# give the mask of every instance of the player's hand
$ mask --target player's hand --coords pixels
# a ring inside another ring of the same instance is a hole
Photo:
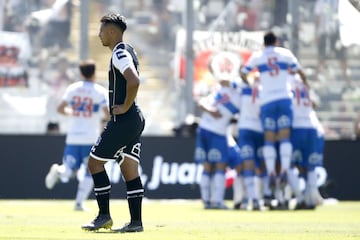
[[[222,114],[217,110],[215,111],[214,111],[210,113],[214,118],[218,118],[222,117]]]
[[[125,105],[113,105],[112,108],[112,113],[115,115],[119,115],[125,113],[127,111],[124,106]]]

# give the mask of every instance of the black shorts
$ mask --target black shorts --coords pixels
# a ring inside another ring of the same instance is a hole
[[[143,131],[145,125],[145,121],[140,111],[128,114],[122,115],[117,115],[116,121],[113,120],[109,121],[95,144],[92,148],[90,152],[90,156],[98,160],[103,161],[116,160],[120,163],[126,155],[128,157],[138,162],[140,161],[140,157],[141,147],[140,137]]]

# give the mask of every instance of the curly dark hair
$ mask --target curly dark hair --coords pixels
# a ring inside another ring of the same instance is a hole
[[[126,18],[122,15],[120,14],[110,13],[106,15],[105,15],[101,18],[100,22],[104,24],[112,24],[116,26],[122,30],[123,33],[127,28]]]

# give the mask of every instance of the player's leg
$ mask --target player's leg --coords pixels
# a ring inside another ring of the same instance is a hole
[[[227,168],[230,168],[235,174],[232,184],[233,195],[234,209],[239,209],[240,207],[242,198],[244,193],[243,188],[242,176],[241,175],[242,167],[240,155],[240,149],[235,139],[232,130],[229,134],[228,132],[227,141],[229,150],[228,157]]]
[[[227,207],[224,202],[225,193],[226,187],[226,179],[225,175],[226,167],[226,163],[216,163],[215,166],[215,170],[213,178],[213,192],[211,202],[211,208],[220,209],[227,209]]]
[[[81,211],[86,211],[87,209],[84,205],[84,203],[89,197],[92,191],[94,186],[92,176],[88,173],[86,173],[84,177],[83,175],[83,178],[79,180],[76,196],[75,201],[75,205],[74,210]]]
[[[204,206],[205,209],[209,209],[211,204],[210,205],[211,199],[211,192],[212,172],[212,164],[211,164],[208,162],[203,162],[203,170],[202,175],[200,181],[200,192],[201,198],[203,202]]]
[[[212,163],[215,167],[213,178],[213,190],[211,198],[211,202],[212,208],[223,209],[228,209],[224,203],[225,192],[226,186],[226,178],[225,174],[228,161],[229,153],[229,149],[226,137],[215,134],[212,134],[210,145],[210,147],[207,158],[208,158],[210,163]]]
[[[293,150],[291,160],[291,166],[288,172],[288,182],[290,186],[291,190],[297,201],[297,202],[301,202],[303,197],[303,195],[300,188],[300,183],[299,170],[297,166],[302,162],[303,155],[302,154],[303,139],[302,137],[301,130],[292,128],[291,137],[291,141],[293,145]]]
[[[88,199],[89,196],[92,191],[94,186],[92,177],[87,166],[88,166],[89,153],[91,149],[92,146],[88,145],[89,146],[83,145],[85,146],[81,146],[80,151],[82,162],[81,166],[77,173],[78,185],[77,192],[75,200],[75,210],[78,210],[83,211],[87,209],[84,206],[84,201]]]
[[[82,229],[91,231],[95,231],[101,228],[110,229],[112,226],[113,222],[110,215],[109,204],[111,185],[107,174],[104,167],[105,161],[101,161],[96,159],[91,155],[90,155],[88,163],[88,167],[93,179],[94,185],[94,191],[98,206],[99,210],[98,215],[91,223],[83,225]]]
[[[242,173],[244,180],[244,186],[247,193],[248,198],[252,201],[253,209],[259,210],[259,199],[258,192],[255,187],[255,168],[256,148],[255,139],[256,135],[255,132],[247,130],[239,130],[239,137],[240,157],[243,163],[243,169]]]
[[[276,184],[276,163],[277,153],[275,144],[277,140],[276,137],[276,113],[274,104],[270,103],[265,105],[261,107],[261,120],[264,131],[264,145],[263,149],[264,159],[267,175],[268,173],[269,187],[274,195]]]
[[[272,207],[271,205],[274,198],[273,193],[270,187],[269,180],[269,175],[268,175],[266,170],[265,163],[264,159],[263,159],[260,164],[259,168],[258,172],[259,170],[260,184],[261,182],[260,189],[263,200],[263,205],[266,207]]]
[[[60,180],[64,183],[67,183],[74,174],[79,168],[81,161],[78,157],[79,157],[78,151],[77,151],[79,146],[77,145],[66,145],[64,149],[63,157],[61,165],[57,164],[52,164],[52,165],[45,179],[45,184],[48,189],[52,189]]]
[[[247,197],[246,193],[244,189],[244,185],[242,173],[242,164],[240,164],[235,167],[235,169],[237,174],[234,180],[233,185],[233,195],[234,209],[240,209],[242,204],[242,200]]]
[[[234,209],[240,209],[242,202],[243,198],[245,198],[246,194],[244,190],[243,180],[242,171],[242,162],[240,156],[240,149],[237,145],[235,146],[230,148],[229,157],[229,161],[228,165],[230,168],[235,170],[236,174],[232,187],[233,191],[233,195]]]
[[[253,133],[254,145],[254,172],[255,170],[254,183],[255,199],[257,199],[258,200],[253,202],[253,209],[258,210],[264,210],[264,201],[263,199],[264,197],[263,192],[264,194],[263,177],[264,173],[263,175],[262,165],[264,161],[263,153],[264,139],[263,134],[260,132],[255,132]]]
[[[290,169],[288,173],[288,180],[290,188],[295,198],[297,203],[302,203],[304,200],[304,198],[300,183],[300,179],[299,170],[297,167],[298,166],[293,165]]]
[[[195,147],[194,157],[194,161],[198,164],[202,164],[203,166],[203,170],[200,181],[199,185],[201,198],[204,205],[205,210],[206,209],[210,208],[211,187],[212,169],[212,165],[208,162],[207,157],[207,148],[204,146],[207,146],[207,141],[209,141],[208,137],[204,136],[206,135],[206,131],[199,128],[197,133]]]
[[[91,149],[89,158],[88,163],[88,168],[93,179],[95,197],[97,202],[98,208],[98,215],[91,223],[83,225],[82,229],[91,231],[95,231],[101,228],[111,229],[113,223],[110,212],[109,204],[111,188],[111,184],[108,176],[104,166],[107,161],[111,160],[115,160],[122,152],[122,148],[119,149],[118,145],[119,143],[113,139],[118,139],[117,134],[116,128],[112,122],[109,122],[107,126],[102,133],[95,145]]]
[[[56,163],[53,163],[50,168],[45,178],[45,185],[47,189],[53,189],[54,187],[58,182],[60,178],[59,167],[60,165]]]
[[[317,132],[315,129],[311,129],[311,132],[309,129],[309,135],[310,133],[309,139],[311,139],[311,141],[309,141],[308,148],[308,152],[306,160],[307,176],[306,180],[305,193],[305,202],[307,207],[311,209],[315,208],[319,203],[318,199],[319,194],[318,185],[318,179],[317,174],[315,170],[316,167],[322,165],[322,157],[318,152],[319,138],[318,140]]]
[[[255,179],[255,167],[254,160],[245,160],[244,163],[244,168],[243,172],[244,182],[245,189],[247,193],[249,199],[251,199],[253,207],[253,210],[260,210],[259,199],[258,192],[256,188]]]
[[[276,175],[276,167],[275,169],[276,164],[276,160],[277,154],[275,146],[276,136],[275,132],[271,131],[265,131],[265,141],[263,149],[264,158],[265,162],[266,169],[270,177],[275,177]]]
[[[275,184],[276,170],[275,168],[277,155],[275,146],[276,138],[276,113],[275,109],[276,105],[275,103],[269,103],[261,106],[260,113],[261,120],[264,131],[264,142],[263,153],[267,174],[268,172],[270,188],[275,189]]]
[[[290,139],[291,133],[291,129],[293,117],[292,108],[292,103],[291,99],[284,99],[280,101],[279,100],[278,105],[279,109],[277,121],[278,133],[279,148],[280,162],[280,184],[282,189],[286,188],[287,182],[287,173],[289,170],[291,161],[292,151],[292,144]]]
[[[144,194],[144,190],[142,182],[138,172],[139,164],[139,159],[134,157],[130,155],[125,154],[123,160],[120,161],[120,169],[126,183],[127,197],[128,205],[130,216],[130,222],[124,225],[123,227],[115,229],[111,229],[115,232],[119,232],[123,233],[128,232],[143,232],[142,215],[142,201]]]
[[[279,147],[279,152],[281,165],[281,169],[280,172],[282,173],[286,173],[289,168],[290,168],[292,151],[292,144],[289,138],[290,138],[290,129],[288,128],[286,129],[281,129],[279,132],[279,140],[280,138]]]

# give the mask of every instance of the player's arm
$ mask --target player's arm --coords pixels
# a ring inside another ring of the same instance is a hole
[[[309,89],[310,87],[305,74],[302,69],[298,69],[297,72],[299,75],[301,79],[305,86],[306,85]]]
[[[243,82],[249,85],[248,79],[247,78],[248,74],[241,72],[240,71],[240,76]]]
[[[68,103],[67,102],[63,100],[58,106],[57,108],[57,112],[63,115],[68,116],[72,115],[72,108],[71,110],[68,106]]]
[[[131,56],[127,51],[121,51],[113,55],[113,63],[117,69],[118,68],[125,78],[127,82],[126,85],[126,96],[123,104],[119,105],[113,105],[112,112],[114,115],[122,114],[128,111],[131,106],[135,101],[140,83],[140,80]]]
[[[110,116],[111,118],[108,106],[104,106],[103,105],[102,110],[104,114],[103,121],[107,121],[110,120]]]
[[[300,65],[298,60],[290,50],[289,49],[288,54],[290,67],[289,72],[290,70],[290,74],[294,74],[297,73],[300,77],[304,85],[308,87],[310,90],[310,87],[305,74]]]
[[[127,81],[127,95],[124,103],[125,107],[130,108],[131,104],[132,105],[136,98],[138,89],[140,84],[140,80],[136,71],[132,68],[129,68],[125,70],[124,75]]]
[[[208,112],[211,115],[216,118],[218,118],[222,116],[218,109],[214,107],[209,104],[208,103],[207,98],[203,98],[198,101],[198,106],[200,110],[204,112]]]
[[[248,78],[249,73],[253,70],[256,64],[257,59],[255,55],[255,53],[253,53],[250,57],[245,65],[241,65],[240,67],[240,71],[239,73],[240,77],[245,84],[249,85],[249,81]]]

